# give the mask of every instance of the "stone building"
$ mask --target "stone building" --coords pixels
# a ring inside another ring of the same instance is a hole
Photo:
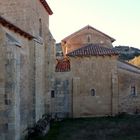
[[[86,117],[115,115],[119,113],[119,112],[138,113],[140,108],[140,69],[137,67],[127,63],[118,60],[118,53],[113,50],[113,43],[115,39],[100,31],[90,26],[89,25],[72,34],[61,41],[61,45],[57,43],[58,49],[57,57],[55,50],[55,41],[49,30],[49,16],[53,14],[51,9],[45,0],[1,0],[0,3],[0,78],[0,140],[20,140],[24,139],[26,129],[31,126],[41,118],[43,114],[47,113],[52,114],[52,117]]]
[[[90,26],[87,26],[83,28],[65,38],[61,42],[62,50],[65,58],[57,60],[55,77],[56,77],[55,83],[54,85],[55,93],[53,96],[52,101],[53,107],[52,112],[56,113],[60,116],[84,117],[103,116],[109,116],[118,114],[120,112],[134,113],[139,111],[140,107],[140,70],[139,68],[125,62],[118,60],[118,53],[113,50],[113,46],[112,43],[116,40],[111,37],[100,31]]]
[[[54,14],[45,0],[10,0],[12,1],[6,0],[0,2],[0,63],[1,67],[0,78],[0,140],[20,140],[24,138],[26,128],[31,126],[42,117],[42,115],[46,113],[50,113],[50,93],[52,89],[52,84],[54,80],[55,56],[55,41],[49,30],[49,15]]]

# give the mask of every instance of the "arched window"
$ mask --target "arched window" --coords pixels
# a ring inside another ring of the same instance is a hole
[[[131,95],[136,96],[136,88],[133,84],[133,86],[131,86]]]
[[[95,94],[95,89],[91,89],[91,96],[95,96],[96,92]]]

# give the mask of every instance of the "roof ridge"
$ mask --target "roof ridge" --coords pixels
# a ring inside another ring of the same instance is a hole
[[[71,36],[78,33],[79,32],[83,30],[88,28],[89,29],[90,28],[102,34],[111,39],[112,43],[113,41],[114,43],[115,39],[106,34],[99,30],[95,28],[90,25],[86,25],[86,26],[74,32],[63,39],[61,40],[64,41],[70,37]]]

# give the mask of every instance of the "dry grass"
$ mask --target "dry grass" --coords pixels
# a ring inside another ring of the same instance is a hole
[[[50,130],[47,136],[46,136],[37,140],[140,140],[140,116],[135,116],[123,115],[125,116],[111,117],[92,118],[76,119],[68,119],[64,120],[61,122],[57,122],[52,125]]]

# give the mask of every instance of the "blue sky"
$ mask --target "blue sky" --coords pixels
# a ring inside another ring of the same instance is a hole
[[[56,42],[59,42],[64,38],[74,32],[78,30],[87,25],[90,25],[116,39],[116,40],[113,45],[126,45],[138,48],[140,48],[140,0],[47,0],[47,1],[54,13],[50,18],[50,29],[53,35],[56,40]]]

